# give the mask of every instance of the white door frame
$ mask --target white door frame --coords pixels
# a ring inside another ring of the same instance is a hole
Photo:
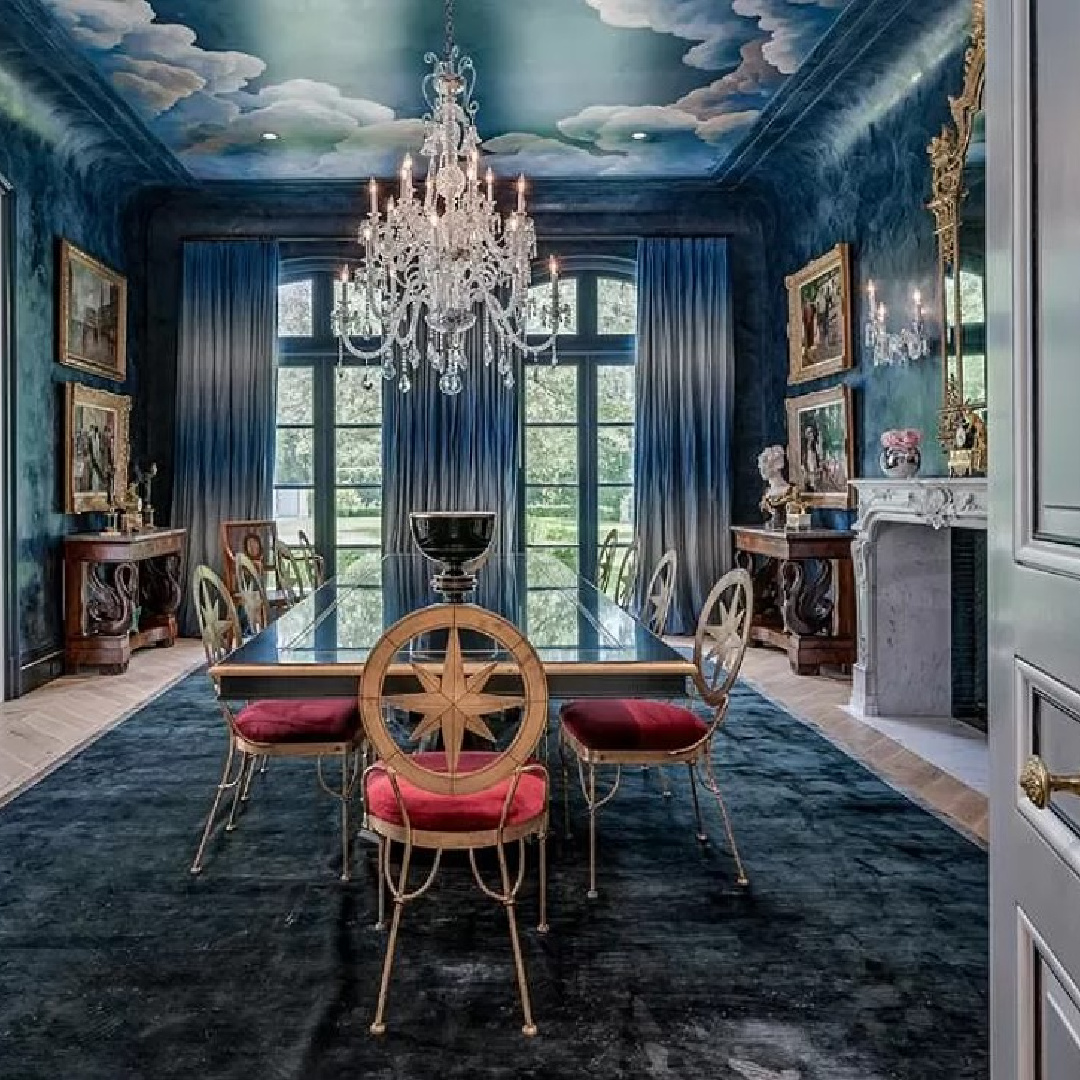
[[[17,533],[16,526],[16,447],[17,387],[14,325],[15,307],[14,275],[15,271],[14,192],[6,180],[0,176],[0,702],[18,693],[18,662],[15,578]]]

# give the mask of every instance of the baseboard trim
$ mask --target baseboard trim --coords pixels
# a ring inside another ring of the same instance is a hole
[[[21,697],[43,686],[64,674],[64,649],[55,649],[20,666],[17,688],[17,695]]]

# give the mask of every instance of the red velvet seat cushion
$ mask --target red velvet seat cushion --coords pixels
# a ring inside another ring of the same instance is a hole
[[[354,699],[317,699],[313,700],[263,700],[254,702],[244,707],[236,717],[236,727],[244,737],[254,742],[268,743],[336,741],[348,740],[356,734],[360,724],[359,711]]]
[[[399,790],[413,828],[430,831],[461,832],[497,829],[512,777],[480,792],[468,795],[448,795],[429,792],[409,782],[399,775],[397,779]],[[547,799],[547,778],[539,773],[523,773],[520,779],[507,819],[507,825],[519,824],[540,816],[544,811]],[[404,825],[397,798],[387,774],[377,770],[368,777],[365,806],[372,816],[399,826]],[[475,771],[492,761],[497,755],[486,751],[464,751],[459,758],[459,772]],[[446,771],[446,755],[442,752],[424,752],[413,755],[413,760],[432,771]]]
[[[562,721],[568,733],[583,746],[591,750],[670,751],[685,749],[700,740],[708,730],[708,724],[688,709],[665,702],[628,699],[597,700],[570,702],[561,710]]]

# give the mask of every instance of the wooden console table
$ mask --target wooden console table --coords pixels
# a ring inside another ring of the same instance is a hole
[[[84,666],[96,666],[106,673],[117,674],[126,670],[132,651],[153,644],[164,647],[173,645],[177,635],[176,613],[181,599],[181,571],[186,529],[158,529],[129,534],[76,534],[65,537],[64,556],[65,612],[65,664],[68,672],[75,672]]]
[[[856,650],[854,581],[851,554],[854,532],[828,529],[781,530],[752,526],[734,526],[735,562],[752,573],[754,585],[754,611],[750,640],[786,650],[792,670],[799,674],[817,674],[822,664],[849,666],[855,662]]]

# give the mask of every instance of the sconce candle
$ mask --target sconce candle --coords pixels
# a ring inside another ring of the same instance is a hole
[[[869,313],[864,326],[864,341],[866,348],[870,350],[875,365],[890,364],[906,364],[912,360],[929,355],[929,342],[925,333],[921,291],[916,289],[912,296],[914,313],[910,327],[903,327],[899,332],[890,333],[887,328],[887,310],[884,302],[878,302],[875,310],[876,291],[874,284],[871,280],[867,287],[869,303]]]

